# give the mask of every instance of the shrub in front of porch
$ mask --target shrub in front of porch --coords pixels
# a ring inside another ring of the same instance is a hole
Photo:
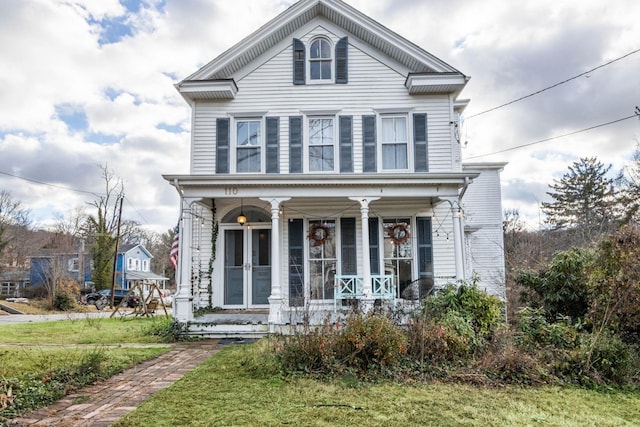
[[[363,377],[373,377],[381,375],[403,375],[408,369],[419,372],[445,369],[453,363],[462,363],[481,353],[497,327],[503,324],[502,301],[479,290],[474,283],[461,283],[445,287],[436,295],[424,299],[421,309],[417,311],[408,324],[400,325],[393,320],[393,316],[380,312],[363,313],[355,312],[339,323],[333,324],[328,321],[318,328],[306,328],[300,333],[274,338],[275,354],[284,372],[298,372],[331,375],[348,373]]]
[[[286,336],[274,337],[275,353],[280,365],[285,372],[298,372],[330,375],[350,373],[360,376],[373,372],[395,368],[403,361],[407,351],[407,344],[406,332],[386,315],[375,313],[366,314],[354,313],[345,319],[343,323],[333,324],[326,322],[321,326],[302,333]]]

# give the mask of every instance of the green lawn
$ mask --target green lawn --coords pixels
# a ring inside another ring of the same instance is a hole
[[[0,325],[0,402],[13,401],[7,408],[0,407],[0,426],[8,418],[50,403],[64,396],[65,392],[109,376],[167,351],[172,347],[162,343],[161,337],[148,333],[153,330],[162,330],[162,326],[169,324],[165,318],[130,318],[126,319],[85,318],[77,320]]]
[[[114,425],[120,427],[133,426],[370,426],[640,426],[640,393],[598,392],[583,389],[551,387],[527,388],[516,387],[488,388],[452,384],[410,385],[389,383],[367,384],[351,381],[323,382],[305,378],[284,378],[278,375],[254,374],[246,368],[242,363],[253,350],[252,346],[232,346],[224,349],[168,388],[158,393]]]
[[[89,356],[92,352],[99,351],[103,354],[106,362],[117,370],[134,365],[152,357],[158,356],[168,350],[169,346],[149,347],[113,347],[93,346],[71,347],[13,346],[0,346],[0,378],[12,378],[27,374],[41,374],[77,363],[85,357]]]
[[[148,329],[164,321],[164,317],[142,317],[122,318],[118,316],[114,318],[84,318],[73,320],[0,325],[0,343],[41,344],[103,344],[114,345],[126,343],[161,343],[160,337],[147,334]]]

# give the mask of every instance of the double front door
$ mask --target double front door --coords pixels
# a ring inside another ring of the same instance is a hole
[[[268,306],[268,298],[271,292],[271,229],[266,227],[253,226],[240,228],[226,229],[224,233],[224,306],[230,308],[251,308]]]

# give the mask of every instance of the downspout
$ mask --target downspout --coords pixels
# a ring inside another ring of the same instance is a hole
[[[458,217],[458,221],[457,225],[459,228],[458,233],[461,250],[460,256],[462,257],[462,280],[466,279],[465,274],[466,267],[467,265],[467,261],[465,256],[466,252],[465,248],[466,246],[466,237],[464,231],[464,213],[462,210],[462,199],[472,181],[469,177],[464,177],[464,184],[458,196],[458,210],[460,213]]]

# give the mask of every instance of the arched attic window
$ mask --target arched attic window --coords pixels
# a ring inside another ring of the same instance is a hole
[[[335,44],[335,53],[333,52],[331,42],[322,36],[311,40],[308,46],[309,52],[307,58],[307,46],[299,39],[293,39],[293,85],[305,85],[308,77],[311,81],[322,82],[329,82],[333,81],[337,84],[348,84],[348,38],[344,37]],[[335,64],[335,78],[334,80],[332,74],[333,64]],[[309,73],[307,76],[306,65],[307,60],[309,63]]]
[[[310,80],[331,80],[332,78],[331,72],[332,66],[332,51],[331,46],[328,40],[323,38],[317,38],[311,42],[309,52]]]

